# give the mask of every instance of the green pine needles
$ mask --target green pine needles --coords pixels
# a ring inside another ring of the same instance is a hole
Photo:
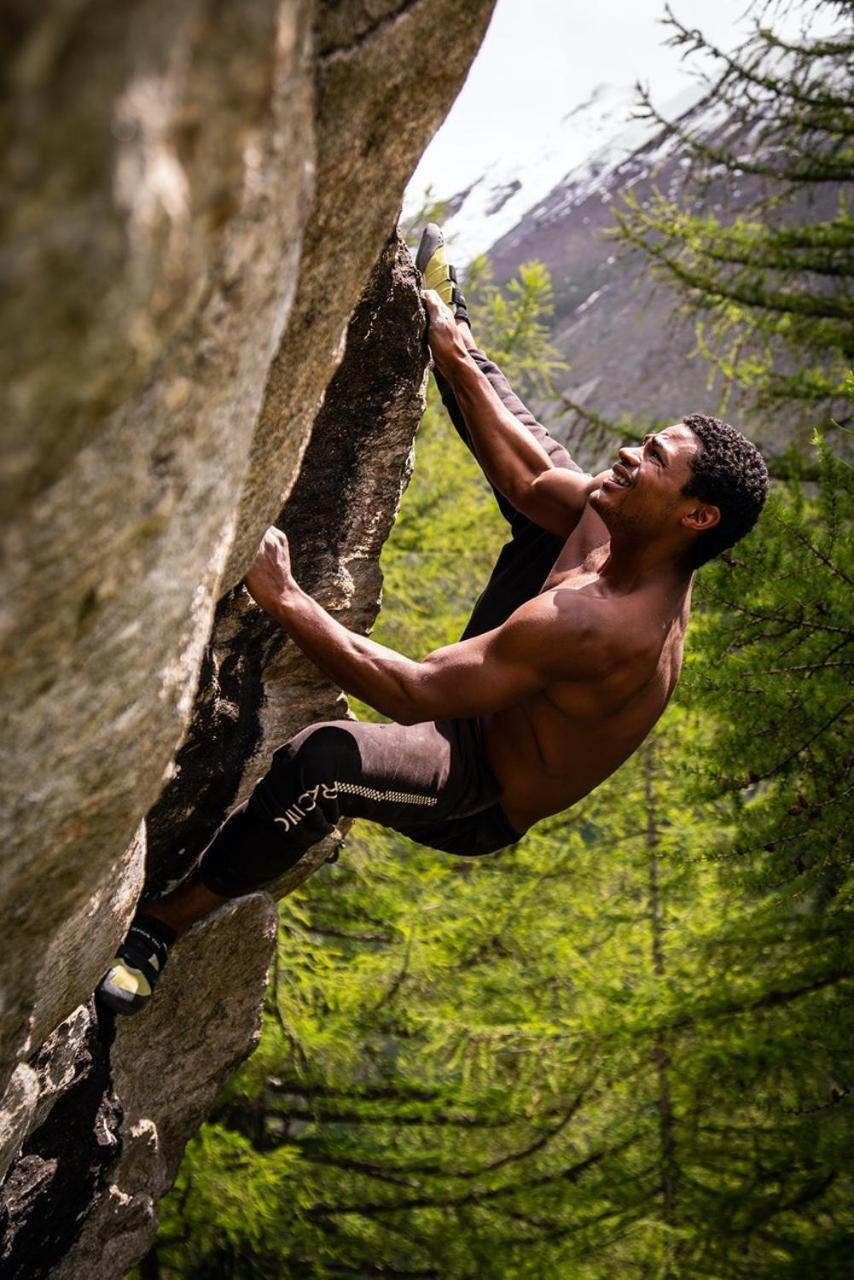
[[[844,407],[845,376],[852,359],[854,324],[854,238],[848,185],[854,175],[854,138],[850,98],[854,50],[850,27],[827,39],[808,35],[817,6],[806,3],[788,6],[802,11],[807,29],[801,42],[784,41],[764,21],[773,5],[759,5],[753,35],[732,55],[718,48],[667,10],[672,42],[687,57],[703,54],[713,65],[702,110],[673,121],[661,116],[648,91],[641,88],[641,115],[654,120],[691,165],[690,177],[676,197],[658,190],[647,204],[626,193],[617,216],[619,238],[643,252],[653,276],[679,292],[684,311],[695,320],[698,350],[728,383],[743,388],[754,405],[769,410],[786,404],[789,414],[809,425],[821,411],[840,413]],[[840,3],[822,6],[843,16],[851,7]]]

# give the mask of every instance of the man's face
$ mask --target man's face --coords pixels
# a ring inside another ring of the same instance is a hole
[[[612,532],[631,532],[648,538],[675,528],[681,524],[682,518],[696,507],[698,499],[684,496],[683,490],[692,478],[692,462],[700,447],[696,437],[688,426],[678,423],[645,438],[641,445],[620,448],[618,461],[605,476],[600,487],[591,494],[590,502]]]

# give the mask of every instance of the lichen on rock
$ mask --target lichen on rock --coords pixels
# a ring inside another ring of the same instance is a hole
[[[0,257],[4,285],[19,300],[0,341],[11,411],[4,421],[4,602],[0,675],[9,746],[3,778],[0,926],[4,940],[0,1025],[0,1113],[4,1276],[120,1277],[148,1247],[157,1205],[217,1088],[254,1044],[276,922],[270,898],[259,894],[230,905],[176,947],[153,1008],[118,1029],[91,1001],[92,986],[127,924],[141,890],[158,891],[183,876],[232,803],[247,793],[277,745],[304,723],[345,712],[341,699],[238,587],[266,525],[281,515],[301,582],[350,627],[368,629],[379,604],[378,556],[406,479],[425,366],[424,324],[413,267],[392,232],[405,183],[460,85],[485,28],[493,0],[384,0],[379,4],[270,0],[77,6],[12,4],[5,192],[14,205]],[[284,892],[327,857],[321,846],[275,889]]]

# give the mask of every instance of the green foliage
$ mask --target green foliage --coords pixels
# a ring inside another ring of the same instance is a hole
[[[689,667],[690,688],[699,707],[715,709],[721,721],[713,762],[705,771],[705,794],[725,794],[737,813],[739,833],[734,853],[748,863],[756,887],[790,883],[811,900],[826,900],[838,894],[851,863],[847,836],[850,759],[851,672],[854,668],[854,630],[851,626],[852,472],[819,438],[820,487],[810,496],[796,483],[773,492],[759,529],[724,562],[718,561],[701,580],[702,617],[695,631]]]
[[[656,109],[647,90],[641,90],[642,113],[656,121],[692,161],[691,177],[677,197],[658,191],[646,205],[628,192],[617,212],[618,232],[624,242],[642,250],[653,273],[680,292],[686,309],[695,315],[699,352],[726,377],[748,391],[758,405],[801,405],[807,420],[839,408],[854,344],[852,290],[854,231],[844,186],[854,175],[849,87],[852,46],[848,29],[835,38],[804,37],[800,43],[785,41],[758,19],[751,37],[732,55],[712,45],[697,31],[686,27],[668,10],[673,43],[688,56],[704,53],[716,69],[708,81],[707,103],[729,114],[727,127],[704,132],[684,120],[668,121]],[[696,211],[698,197],[713,188],[722,212]],[[800,3],[806,18],[815,5]],[[825,5],[843,15],[846,5]]]

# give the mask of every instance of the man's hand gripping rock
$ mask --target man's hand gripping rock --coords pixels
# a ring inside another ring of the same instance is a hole
[[[428,342],[434,362],[438,370],[447,377],[455,364],[467,358],[468,346],[462,328],[458,324],[450,307],[445,304],[435,290],[422,290],[422,296],[428,315]]]
[[[257,554],[244,579],[246,588],[261,608],[275,617],[280,607],[298,588],[292,573],[288,540],[285,534],[274,525],[266,530]]]

